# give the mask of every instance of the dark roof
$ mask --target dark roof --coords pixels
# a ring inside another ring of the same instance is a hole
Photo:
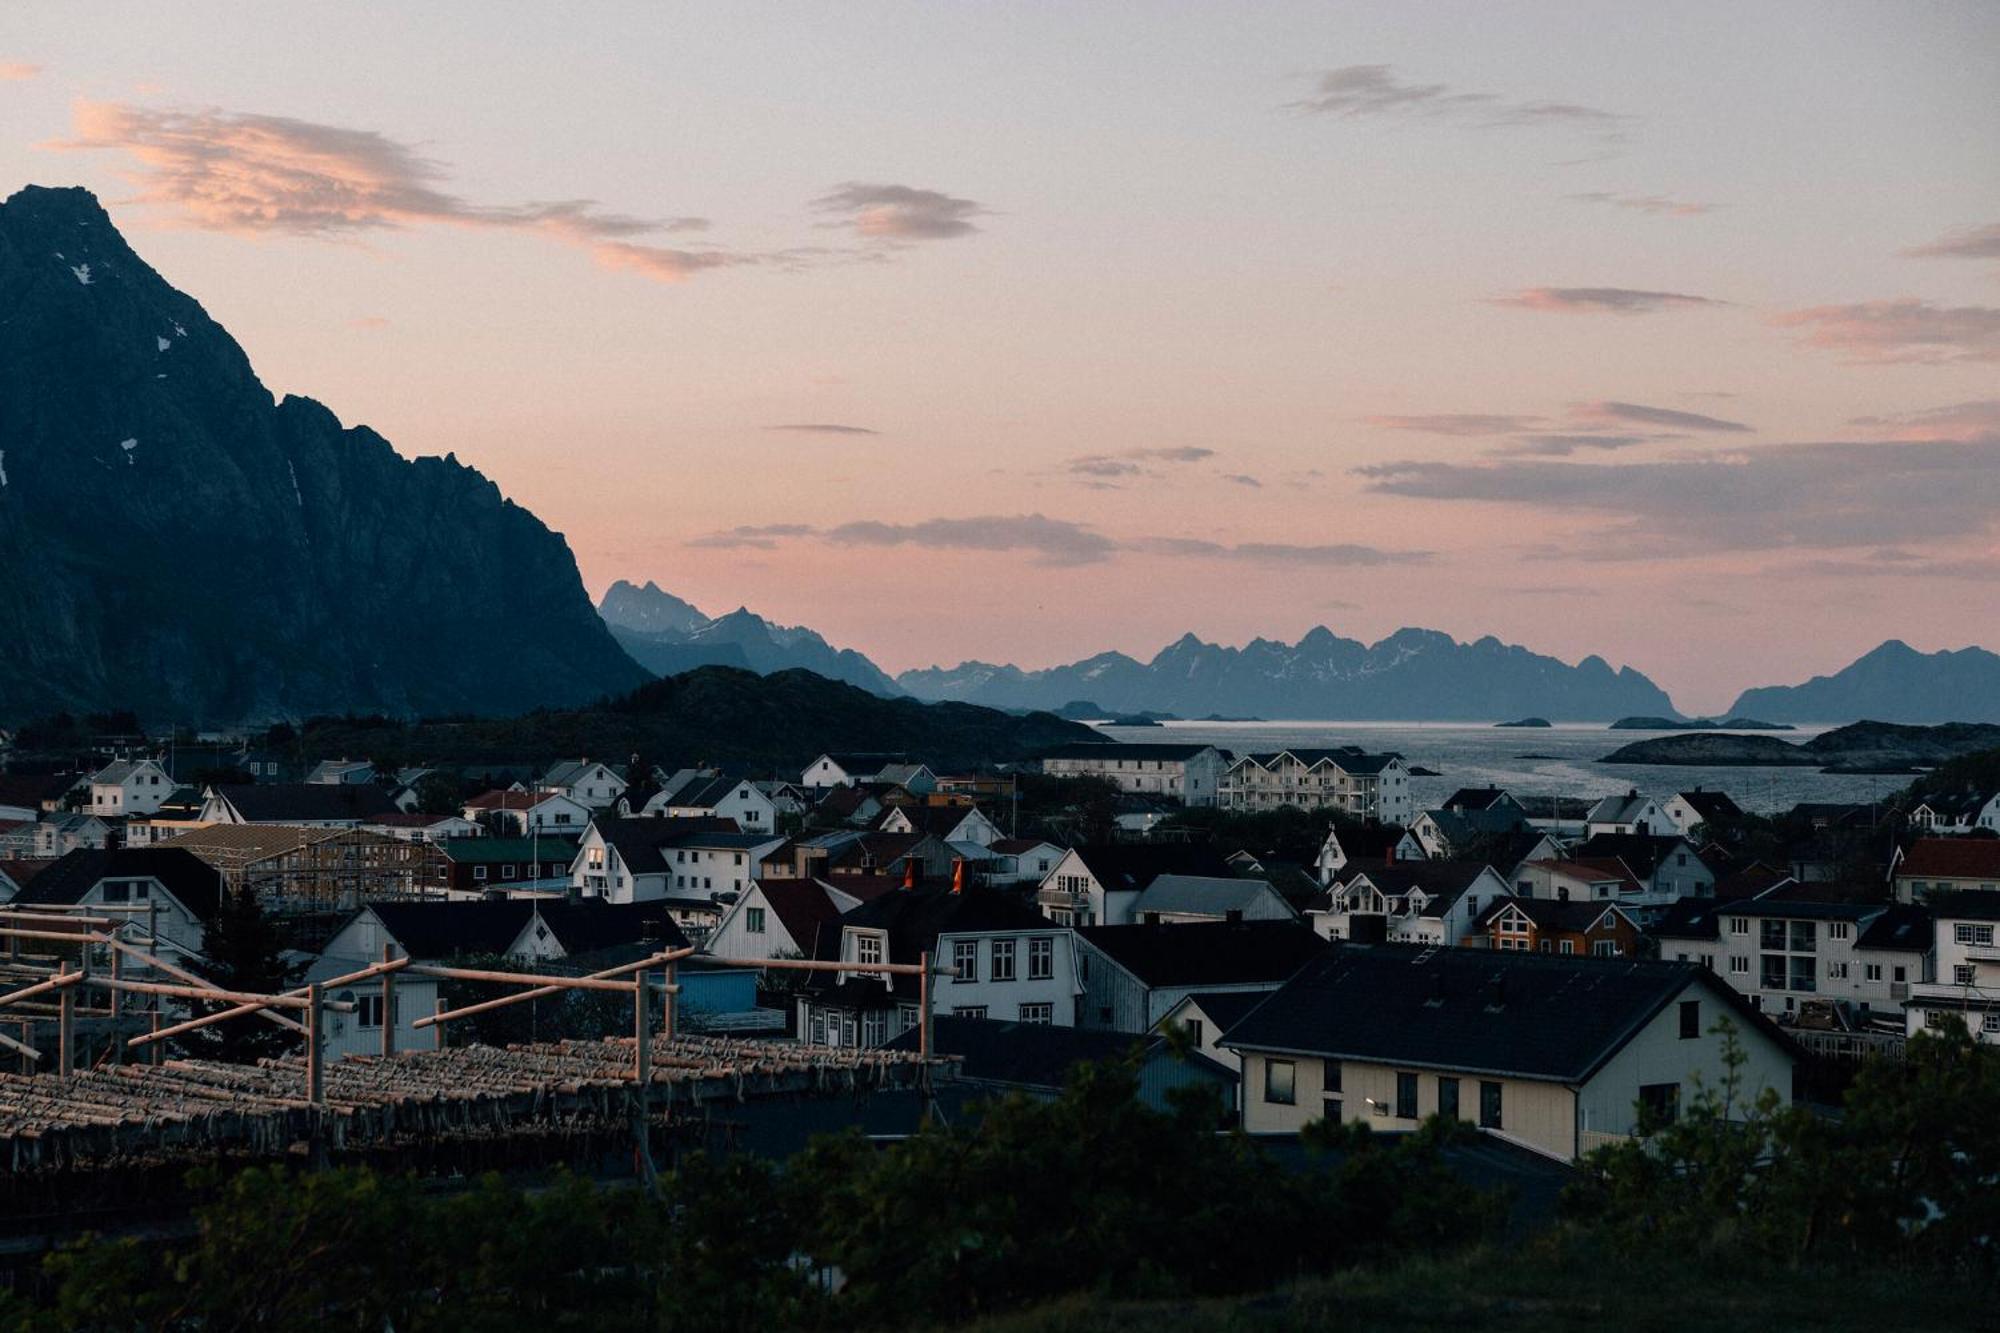
[[[1459,789],[1441,803],[1441,808],[1450,810],[1486,811],[1511,800],[1510,794],[1503,789],[1492,787],[1470,787]]]
[[[529,862],[538,857],[542,863],[573,859],[578,847],[577,839],[551,836],[537,837],[472,837],[443,839],[436,845],[447,860],[461,864],[487,864],[511,862]]]
[[[106,879],[155,878],[176,899],[202,920],[212,919],[219,909],[222,887],[220,871],[181,847],[107,850],[78,850],[68,853],[26,883],[15,901],[24,904],[77,904],[94,885]]]
[[[1330,1057],[1576,1083],[1586,1080],[1692,983],[1784,1045],[1790,1042],[1729,989],[1696,964],[1447,948],[1344,944],[1311,962],[1228,1034],[1231,1047],[1301,1052]]]
[[[1393,863],[1360,865],[1349,862],[1342,885],[1364,876],[1377,888],[1390,895],[1402,895],[1419,888],[1429,895],[1453,901],[1490,868],[1485,862],[1464,860],[1401,860]]]
[[[1204,991],[1191,993],[1184,1001],[1193,1003],[1215,1024],[1218,1034],[1225,1033],[1267,997],[1268,992],[1256,991]]]
[[[961,1057],[960,1073],[967,1079],[1042,1089],[1061,1090],[1072,1068],[1080,1064],[1116,1061],[1138,1048],[1150,1055],[1165,1046],[1165,1038],[1042,1024],[1030,1024],[941,1015],[933,1019],[933,1053]],[[888,1043],[888,1050],[918,1050],[919,1032],[910,1028]],[[1219,1069],[1204,1058],[1203,1065]]]
[[[1332,827],[1330,833],[1350,862],[1366,859],[1381,861],[1408,833],[1402,826],[1371,823],[1357,827]]]
[[[1528,826],[1527,816],[1517,807],[1510,806],[1498,808],[1466,810],[1435,809],[1424,812],[1448,841],[1458,844],[1480,838],[1508,835],[1517,829]]]
[[[13,805],[39,809],[43,802],[57,800],[83,779],[82,775],[72,773],[49,775],[21,774],[0,774],[0,805]]]
[[[767,904],[801,953],[808,957],[815,956],[819,934],[826,923],[837,920],[841,914],[824,886],[818,880],[795,878],[759,879],[757,886]]]
[[[1349,773],[1369,774],[1379,772],[1401,756],[1395,753],[1372,753],[1355,746],[1325,748],[1288,748],[1283,750],[1246,754],[1242,759],[1268,769],[1285,756],[1309,767],[1329,762]]]
[[[497,899],[477,901],[421,902],[380,901],[366,904],[396,941],[414,958],[423,961],[461,956],[499,954],[510,948],[534,913],[535,899]]]
[[[836,786],[827,789],[816,808],[824,814],[846,818],[856,813],[866,801],[879,800],[873,793],[860,786]]]
[[[1890,906],[1861,932],[1855,942],[1857,949],[1929,951],[1934,946],[1935,920],[1928,908],[1910,905],[1895,904]]]
[[[1652,927],[1651,933],[1657,937],[1711,941],[1719,938],[1718,914],[1737,905],[1732,902],[1695,898],[1680,898],[1666,905]]]
[[[598,817],[592,825],[606,843],[616,850],[628,869],[635,874],[664,873],[669,865],[661,851],[683,835],[700,832],[735,832],[738,828],[733,820],[710,818],[661,818],[638,816],[634,817]]]
[[[928,832],[942,839],[967,819],[979,813],[975,805],[947,805],[893,805],[882,812],[877,822],[878,827],[899,811],[909,822],[912,829],[919,832]]]
[[[1073,849],[1102,887],[1108,891],[1143,891],[1157,876],[1167,873],[1227,878],[1232,873],[1226,860],[1213,845],[1178,843],[1146,844],[1087,844]]]
[[[1914,842],[1895,871],[1898,878],[1943,878],[2000,880],[2000,839],[1984,838],[1920,838]]]
[[[623,946],[643,946],[640,952],[655,952],[686,947],[688,943],[662,902],[651,901],[626,904],[611,904],[600,899],[590,898],[577,901],[547,900],[534,904],[541,918],[561,944],[566,955],[592,954]]]
[[[1700,816],[1704,822],[1713,822],[1719,819],[1741,818],[1743,811],[1726,792],[1696,789],[1679,791],[1677,796]]]
[[[909,756],[903,752],[827,752],[820,757],[829,760],[851,777],[877,774],[885,765],[909,761]]]
[[[850,926],[884,930],[888,937],[888,963],[916,963],[923,951],[935,952],[939,935],[946,933],[1028,931],[1055,934],[1060,928],[1012,895],[980,888],[956,894],[943,886],[885,893],[861,904],[840,918],[839,929],[821,929],[815,943],[815,958],[838,959],[842,932]],[[914,996],[917,992],[917,977],[894,976],[894,992]],[[825,973],[808,976],[833,976],[839,974]]]
[[[395,808],[391,789],[375,784],[330,784],[294,783],[290,784],[223,784],[212,788],[217,795],[227,800],[246,822],[276,824],[339,821],[362,821]]]
[[[1929,900],[1932,909],[1938,919],[2000,920],[2000,890],[1982,891],[1964,891],[1936,895]]]
[[[1282,981],[1324,950],[1327,943],[1308,926],[1289,921],[1201,922],[1165,925],[1147,924],[1084,927],[1077,930],[1077,937],[1120,965],[1148,987],[1232,985]]]
[[[1686,839],[1677,835],[1660,835],[1629,833],[1598,833],[1572,849],[1573,860],[1617,860],[1623,863],[1636,880],[1649,881],[1661,863],[1678,846],[1687,846]]]
[[[1059,746],[1044,752],[1043,759],[1183,761],[1216,747],[1206,744],[1079,742]]]

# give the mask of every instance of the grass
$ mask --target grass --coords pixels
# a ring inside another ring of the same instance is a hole
[[[1618,1333],[1806,1333],[1887,1333],[1891,1330],[2000,1330],[2000,1306],[1989,1289],[1975,1284],[1877,1271],[1697,1274],[1662,1266],[1621,1263],[1551,1265],[1532,1253],[1487,1251],[1452,1261],[1415,1260],[1389,1269],[1362,1270],[1248,1297],[1150,1302],[1073,1297],[1026,1312],[993,1318],[971,1326],[978,1333],[1271,1333],[1333,1329],[1345,1333],[1444,1328],[1556,1333],[1611,1329]]]

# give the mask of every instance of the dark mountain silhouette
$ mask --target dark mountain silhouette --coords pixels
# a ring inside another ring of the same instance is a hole
[[[1814,677],[1800,685],[1753,688],[1741,694],[1730,712],[1781,721],[1805,722],[1868,718],[1897,723],[2000,722],[2000,655],[1977,647],[1923,654],[1899,640],[1889,640],[1833,675]]]
[[[1294,644],[1260,638],[1240,649],[1215,645],[1186,634],[1146,663],[1113,651],[1065,666],[1035,671],[977,662],[905,672],[896,679],[903,689],[921,698],[956,699],[1002,707],[1057,708],[1082,698],[1119,712],[1162,711],[1186,717],[1221,712],[1290,719],[1487,721],[1531,715],[1562,720],[1607,720],[1638,713],[1677,716],[1667,695],[1642,674],[1590,655],[1574,666],[1489,637],[1463,644],[1435,630],[1404,629],[1373,645],[1343,638],[1320,626]]]
[[[368,428],[346,428],[319,402],[292,396],[275,403],[230,335],[136,256],[87,190],[28,187],[0,205],[0,595],[0,717],[126,704],[152,722],[226,722],[339,711],[498,713],[589,701],[646,680],[593,612],[564,539],[455,458],[404,458]]]

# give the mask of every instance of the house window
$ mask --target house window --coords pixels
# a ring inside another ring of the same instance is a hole
[[[1959,964],[1953,967],[1953,984],[1960,986],[1971,986],[1975,984],[1976,976],[1976,965]]]
[[[1760,923],[1760,939],[1761,947],[1768,950],[1782,950],[1786,948],[1785,922],[1777,920],[1765,920]]]
[[[1651,1126],[1661,1126],[1673,1123],[1677,1119],[1680,1087],[1678,1083],[1640,1085],[1639,1100],[1642,1123]]]
[[[1565,938],[1560,941],[1560,953],[1564,955],[1571,955],[1575,953],[1575,940]]]
[[[1615,957],[1618,953],[1618,947],[1615,940],[1600,940],[1592,943],[1592,955],[1603,957]]]
[[[1698,1000],[1682,1001],[1678,1007],[1679,1033],[1680,1039],[1698,1039],[1701,1034],[1700,1005]]]
[[[1053,978],[1053,939],[1049,937],[1038,937],[1029,939],[1028,958],[1028,979],[1033,980],[1048,980]]]
[[[1747,935],[1749,931],[1749,923],[1747,918],[1733,917],[1730,920],[1730,932],[1735,935]]]
[[[1810,921],[1794,921],[1790,923],[1790,947],[1793,952],[1808,953],[1816,951],[1817,924]]]
[[[856,938],[856,961],[865,965],[880,965],[883,961],[883,943],[879,936],[863,935]]]
[[[1265,1064],[1264,1100],[1269,1104],[1294,1105],[1296,1100],[1296,1064],[1289,1060],[1266,1059]]]
[[[1781,990],[1786,988],[1786,960],[1783,955],[1762,954],[1760,965],[1760,988]]]
[[[1981,1029],[1983,1033],[2000,1033],[2000,1012],[1990,1011],[1982,1014]]]
[[[1816,992],[1816,974],[1813,958],[1803,956],[1794,956],[1790,960],[1789,982],[1788,989],[1803,992]]]
[[[1460,1083],[1458,1079],[1440,1076],[1437,1080],[1437,1092],[1438,1096],[1437,1115],[1448,1120],[1457,1120],[1460,1116]]]
[[[1731,955],[1729,972],[1733,975],[1747,975],[1749,971],[1749,960],[1746,956],[1738,955]]]
[[[488,867],[484,865],[475,865],[473,868],[473,878],[478,881],[485,881],[488,877]]]
[[[1341,1062],[1336,1059],[1325,1059],[1323,1063],[1323,1114],[1328,1121],[1337,1123],[1341,1118],[1343,1098],[1343,1079]]]
[[[1006,981],[1012,982],[1015,978],[1015,965],[1016,943],[1013,939],[997,939],[992,942],[991,949],[990,979],[997,982]]]
[[[360,1029],[380,1029],[383,1025],[383,996],[379,993],[361,993],[357,998],[356,1024]]]
[[[1019,1006],[1019,1021],[1023,1023],[1042,1025],[1050,1025],[1053,1021],[1053,1004],[1046,1002],[1024,1003]]]
[[[766,932],[766,909],[759,907],[746,908],[746,933],[762,935]]]
[[[1843,980],[1847,979],[1849,975],[1849,964],[1845,962],[1837,962],[1829,961],[1827,965],[1827,974],[1830,979]]]
[[[511,880],[516,876],[516,865],[512,863],[504,863],[501,868],[502,879]]]
[[[1974,925],[1966,923],[1957,923],[1953,934],[1958,945],[1973,945],[1988,946],[1994,943],[1994,928],[1990,925]]]
[[[1395,1114],[1398,1118],[1415,1120],[1418,1116],[1418,1077],[1416,1073],[1399,1071],[1396,1075]]]
[[[1483,1128],[1496,1129],[1503,1128],[1503,1086],[1500,1082],[1482,1080],[1480,1084],[1480,1112],[1479,1123]]]
[[[979,945],[977,940],[960,940],[953,943],[954,983],[969,983],[978,981],[978,963]]]
[[[1828,924],[1827,930],[1829,939],[1838,940],[1848,939],[1850,935],[1850,924],[1843,922],[1833,922]]]
[[[1864,979],[1871,982],[1880,982],[1882,978],[1882,966],[1878,964],[1864,964]]]

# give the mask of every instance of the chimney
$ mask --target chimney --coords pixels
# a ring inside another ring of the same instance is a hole
[[[913,855],[905,859],[903,886],[905,890],[914,890],[918,885],[919,870],[917,860]]]
[[[1241,909],[1228,909],[1225,913],[1225,923],[1234,926],[1240,926],[1244,924],[1244,916]]]
[[[951,886],[951,893],[956,894],[963,894],[966,887],[966,877],[967,861],[962,857],[954,858]]]

